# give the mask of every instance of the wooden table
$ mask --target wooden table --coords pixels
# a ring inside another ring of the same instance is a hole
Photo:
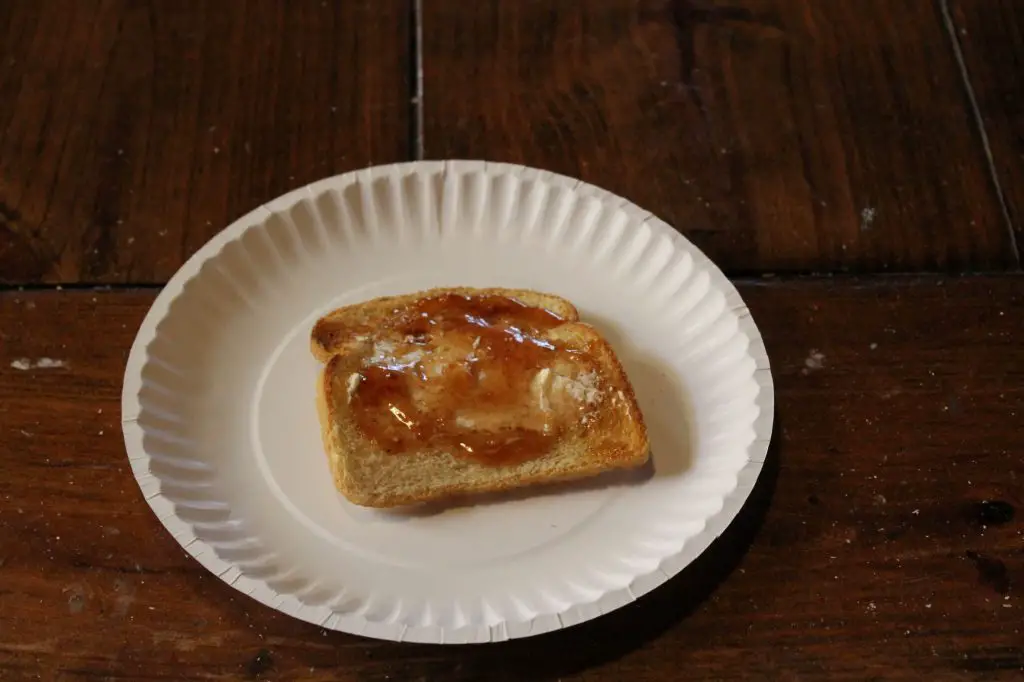
[[[1018,245],[1024,220],[1024,4],[1015,0],[368,0],[361,2],[306,0],[6,0],[0,3],[0,669],[2,680],[627,680],[728,679],[813,680],[1018,680],[1024,678],[1024,448],[1024,287]],[[675,225],[734,277],[764,335],[777,384],[777,429],[765,473],[740,517],[702,557],[669,584],[621,611],[567,631],[503,645],[459,647],[400,645],[324,631],[259,605],[209,575],[164,531],[136,489],[118,429],[120,380],[134,332],[163,282],[212,234],[252,207],[312,180],[370,164],[452,156],[514,161],[574,175],[620,193]]]

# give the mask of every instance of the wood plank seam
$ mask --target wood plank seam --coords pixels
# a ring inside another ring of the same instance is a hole
[[[424,112],[423,108],[424,86],[423,57],[423,13],[422,0],[410,0],[412,30],[410,32],[412,45],[410,50],[411,56],[412,72],[411,82],[413,93],[411,100],[412,108],[410,119],[412,131],[410,136],[411,156],[416,160],[424,160]]]
[[[979,105],[970,79],[970,75],[949,6],[949,0],[938,0],[944,26],[948,36],[964,89],[977,129],[998,201],[1009,235],[1010,245],[1017,268],[1021,268],[1021,256],[1014,225],[1009,211],[1005,194],[1000,180],[991,146]]]
[[[907,271],[902,272],[851,273],[847,272],[802,272],[790,271],[775,273],[743,272],[727,273],[727,279],[735,285],[768,286],[775,284],[814,283],[829,282],[843,284],[869,279],[882,285],[893,285],[917,279],[929,281],[989,278],[1006,278],[1012,280],[1024,278],[1024,270],[1012,271],[998,270],[956,273]],[[166,286],[166,282],[141,282],[110,284],[101,283],[78,282],[65,284],[0,284],[0,295],[12,293],[38,293],[64,291],[71,293],[84,291],[102,294],[154,291],[158,292]]]

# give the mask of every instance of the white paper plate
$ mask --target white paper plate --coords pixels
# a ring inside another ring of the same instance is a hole
[[[700,251],[666,224],[621,198],[570,178],[512,165],[452,161],[398,164],[341,175],[289,193],[235,222],[198,251],[166,285],[140,328],[127,365],[123,391],[123,430],[130,463],[148,503],[177,541],[202,564],[230,585],[271,607],[321,626],[385,639],[440,643],[486,642],[523,637],[577,624],[620,607],[658,586],[698,556],[737,514],[763,465],[773,423],[773,392],[768,360],[756,327],[734,287]],[[320,439],[313,395],[317,365],[307,349],[312,321],[330,308],[378,296],[447,285],[526,287],[567,296],[612,341],[635,388],[652,442],[654,472],[490,499],[480,504],[405,516],[353,507],[334,490]]]

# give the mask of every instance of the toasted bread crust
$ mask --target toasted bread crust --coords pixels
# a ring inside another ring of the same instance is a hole
[[[451,454],[433,451],[386,455],[353,431],[347,413],[348,395],[342,380],[360,367],[362,354],[343,352],[353,346],[351,340],[324,333],[323,319],[314,329],[311,344],[314,355],[327,361],[318,379],[317,402],[323,441],[336,488],[351,502],[366,507],[399,507],[484,493],[496,493],[531,486],[585,478],[613,470],[639,468],[649,460],[649,445],[645,424],[632,387],[619,360],[609,343],[591,326],[578,321],[578,312],[567,300],[523,290],[458,288],[432,290],[416,294],[378,299],[336,310],[327,316],[336,329],[355,329],[371,320],[380,325],[396,310],[426,297],[447,293],[509,296],[528,304],[538,302],[567,321],[556,328],[559,336],[587,354],[600,367],[603,385],[617,396],[618,411],[605,415],[583,438],[561,444],[556,452],[524,464],[497,466],[454,460]]]
[[[373,491],[349,487],[344,480],[335,473],[334,480],[337,489],[351,502],[360,506],[383,509],[412,506],[426,503],[467,498],[475,495],[492,494],[507,492],[533,486],[547,486],[590,478],[610,471],[636,469],[647,463],[648,459],[646,455],[642,459],[635,458],[629,459],[617,457],[610,458],[617,464],[609,466],[580,467],[559,476],[542,473],[527,475],[495,482],[481,480],[467,484],[438,486],[431,489],[430,493],[374,494]]]
[[[336,442],[331,411],[331,406],[334,400],[332,393],[332,383],[330,379],[339,356],[335,356],[328,360],[327,364],[322,368],[317,384],[316,401],[318,416],[321,429],[321,438],[324,446],[335,487],[347,497],[351,496],[344,481],[344,470],[340,463],[341,453],[343,449],[340,443]]]
[[[435,288],[412,294],[382,297],[342,307],[324,315],[315,324],[310,335],[311,351],[320,362],[326,362],[334,354],[350,352],[353,346],[353,338],[358,335],[360,329],[372,330],[374,326],[390,317],[393,310],[407,306],[419,300],[446,294],[469,296],[481,296],[492,295],[513,298],[528,306],[545,308],[567,322],[573,322],[579,319],[578,312],[571,302],[561,297],[525,289],[456,287],[452,288]]]

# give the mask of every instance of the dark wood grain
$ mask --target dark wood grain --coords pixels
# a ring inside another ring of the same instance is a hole
[[[1018,259],[1024,239],[1024,97],[1019,76],[1024,70],[1024,5],[1013,0],[948,0],[955,38],[961,47],[966,68],[988,139],[999,184],[1003,194],[1009,219],[1015,234]]]
[[[571,2],[423,0],[424,144],[428,158],[468,157],[527,164],[583,178],[629,198],[679,228],[729,272],[798,271],[956,271],[1013,267],[1015,258],[941,12],[934,1],[843,0],[800,2],[789,0],[575,0]]]
[[[726,534],[679,578],[620,612],[554,635],[504,645],[451,648],[389,644],[321,630],[265,608],[211,577],[167,535],[141,498],[126,461],[119,431],[118,396],[127,349],[153,295],[146,291],[11,292],[0,295],[0,679],[105,680],[309,679],[360,682],[391,680],[677,680],[682,671],[694,679],[945,680],[1019,679],[1024,665],[1020,588],[1024,580],[1024,483],[1020,469],[1024,429],[1024,277],[1005,278],[758,280],[740,286],[766,339],[777,385],[777,436],[764,473],[748,505]],[[43,357],[59,367],[34,367]]]
[[[345,170],[409,158],[409,9],[406,0],[367,0],[347,2],[263,0],[149,0],[14,0],[0,3],[0,43],[4,46],[0,72],[0,283],[165,282],[186,257],[231,220],[290,189]]]

